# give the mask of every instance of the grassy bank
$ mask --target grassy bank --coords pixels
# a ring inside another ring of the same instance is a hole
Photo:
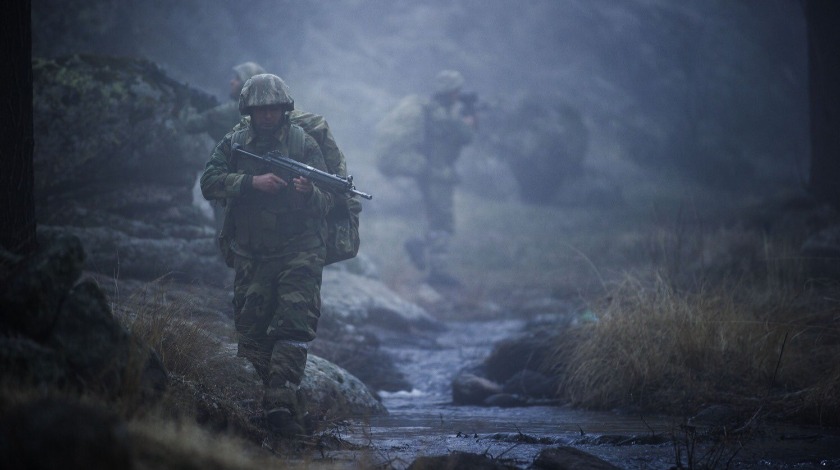
[[[771,418],[813,424],[838,425],[840,413],[840,329],[837,324],[837,289],[823,286],[800,290],[790,286],[735,281],[704,285],[691,290],[678,289],[660,275],[645,279],[628,276],[595,304],[594,311],[598,321],[585,325],[586,333],[573,336],[570,344],[561,333],[554,358],[548,368],[566,378],[559,394],[576,405],[591,408],[638,408],[688,416],[711,404],[728,404],[743,412],[759,412]]]
[[[461,316],[481,317],[479,302],[493,301],[503,307],[486,314],[521,314],[523,304],[541,298],[561,300],[595,317],[572,334],[566,329],[558,330],[554,352],[544,369],[563,379],[557,396],[577,406],[596,409],[642,409],[689,415],[709,404],[727,404],[745,412],[757,412],[787,421],[840,425],[840,287],[834,282],[815,278],[797,251],[809,229],[807,213],[790,213],[787,203],[739,204],[724,194],[661,198],[649,192],[614,207],[552,206],[527,206],[511,201],[490,201],[462,192],[456,200],[457,231],[452,248],[453,269],[464,282]],[[368,221],[365,242],[378,248],[369,254],[383,270],[383,278],[397,291],[409,293],[423,280],[403,254],[400,242],[418,228],[405,214]]]

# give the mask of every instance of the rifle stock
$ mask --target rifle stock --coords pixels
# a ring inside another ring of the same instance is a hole
[[[261,161],[282,170],[308,179],[321,188],[332,192],[352,195],[356,195],[368,200],[372,200],[372,195],[357,190],[353,183],[353,177],[349,175],[345,178],[322,171],[293,159],[284,156],[278,152],[274,151],[262,156],[243,150],[240,144],[232,144],[232,151],[237,152],[244,156]]]

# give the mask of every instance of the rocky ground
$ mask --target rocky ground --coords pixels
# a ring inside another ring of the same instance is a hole
[[[0,364],[4,368],[0,451],[9,458],[44,458],[113,441],[114,452],[100,458],[152,467],[157,459],[175,465],[188,451],[164,431],[188,424],[214,437],[242,439],[257,454],[270,448],[269,457],[301,457],[273,444],[259,418],[259,385],[251,365],[237,356],[229,303],[231,274],[218,257],[211,220],[194,202],[193,185],[212,144],[202,137],[182,134],[172,117],[180,90],[153,64],[142,60],[78,56],[35,62],[36,194],[41,251],[29,260],[2,252]],[[653,260],[671,268],[675,276],[691,276],[699,259],[708,273],[723,272],[735,264],[755,261],[762,247],[753,235],[738,238],[744,251],[734,251],[706,243],[698,234],[643,236],[615,216],[641,211],[625,198],[608,198],[606,206],[550,208],[494,201],[468,194],[458,195],[459,237],[453,242],[466,287],[456,297],[421,284],[419,274],[406,266],[400,243],[413,227],[399,216],[408,199],[398,197],[404,185],[378,187],[377,195],[387,195],[376,209],[363,213],[363,256],[328,268],[324,273],[323,306],[318,338],[313,344],[305,380],[315,438],[302,441],[303,454],[345,445],[335,430],[343,420],[387,413],[377,393],[412,389],[411,378],[402,374],[381,346],[383,341],[421,341],[446,327],[449,318],[516,317],[538,319],[545,312],[570,311],[569,322],[586,317],[583,299],[609,282],[622,269]],[[551,403],[556,379],[533,367],[548,331],[537,323],[533,331],[517,332],[479,367],[462,371],[453,380],[453,402],[466,405],[517,406]],[[786,197],[727,224],[737,236],[746,225],[750,234],[793,232],[797,252],[816,262],[810,267],[821,276],[837,278],[837,218],[835,212],[805,197]],[[418,459],[413,469],[446,465],[503,468],[506,463],[474,455],[455,454],[433,459]],[[535,468],[565,468],[558,461],[579,451],[552,448],[534,462]],[[54,442],[72,442],[73,446],[59,447]],[[536,230],[514,230],[527,224]],[[218,468],[239,468],[227,462]],[[44,432],[61,428],[66,434]]]

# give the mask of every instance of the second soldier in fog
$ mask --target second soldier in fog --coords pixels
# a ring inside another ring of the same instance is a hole
[[[475,128],[475,116],[466,112],[461,95],[464,79],[458,71],[444,70],[437,75],[434,82],[434,92],[430,99],[413,95],[406,97],[378,124],[376,148],[378,169],[386,176],[408,176],[415,180],[421,195],[425,214],[413,214],[417,217],[425,217],[426,231],[406,240],[405,247],[413,264],[427,273],[426,282],[436,286],[456,286],[460,283],[451,272],[449,245],[455,230],[454,201],[454,189],[458,181],[455,164],[464,146],[472,141]]]

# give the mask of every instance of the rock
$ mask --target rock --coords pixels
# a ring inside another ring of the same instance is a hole
[[[468,372],[461,372],[453,379],[452,383],[453,403],[460,405],[484,405],[487,398],[502,392],[502,388],[500,384]]]
[[[563,446],[555,448],[549,448],[540,452],[533,463],[529,468],[537,470],[617,470],[620,468],[597,457],[572,447]]]
[[[0,368],[3,372],[3,377],[6,381],[15,380],[36,385],[50,384],[55,385],[64,385],[68,380],[68,368],[66,363],[57,352],[25,337],[0,335]]]
[[[487,377],[492,380],[504,383],[516,374],[526,369],[537,370],[549,356],[555,343],[554,334],[551,330],[544,328],[526,332],[526,333],[497,343],[483,365]]]
[[[373,333],[346,328],[335,329],[319,325],[319,336],[312,344],[310,352],[339,365],[364,382],[367,386],[376,391],[383,391],[394,392],[402,390],[411,390],[412,386],[403,373],[398,370],[392,357],[383,351],[380,347],[380,341]]]
[[[405,300],[379,281],[347,272],[325,270],[322,285],[322,316],[332,316],[347,324],[360,325],[371,323],[383,328],[402,331],[413,329],[433,330],[441,328],[440,323],[419,306]]]
[[[525,369],[516,373],[504,383],[503,389],[506,393],[522,395],[534,398],[550,398],[555,395],[557,388],[556,381],[536,371]]]
[[[41,227],[38,231],[60,230],[77,236],[84,241],[85,251],[91,254],[85,266],[88,270],[134,279],[152,280],[165,276],[184,282],[201,282],[220,287],[230,283],[232,272],[221,263],[215,240],[211,228],[186,238],[136,235],[122,231],[125,224],[112,226],[88,227]]]
[[[312,352],[329,360],[346,369],[375,390],[389,391],[412,390],[412,386],[394,364],[392,357],[382,352],[381,344],[404,344],[408,341],[428,344],[433,333],[442,329],[444,325],[436,320],[421,307],[404,299],[376,279],[337,269],[326,269],[323,276],[321,318],[319,322],[318,338],[312,343]]]
[[[464,404],[505,407],[555,405],[560,381],[559,377],[550,377],[534,369],[543,366],[546,360],[557,355],[556,348],[558,343],[556,327],[548,328],[541,322],[536,322],[527,327],[526,331],[497,343],[482,364],[467,371],[463,371],[452,381],[453,401],[457,404]]]
[[[132,356],[146,361],[138,373],[139,382],[151,388],[139,391],[142,397],[156,397],[165,387],[165,371],[155,365],[155,357],[147,348],[133,343],[127,331],[113,316],[107,299],[96,283],[86,280],[74,285],[80,274],[84,254],[79,239],[69,234],[56,233],[40,239],[41,249],[33,255],[20,261],[4,284],[6,288],[2,293],[2,308],[5,314],[0,337],[0,363],[4,364],[4,379],[42,386],[63,386],[71,383],[85,392],[98,393],[113,397],[122,390],[127,373],[132,369]]]
[[[66,294],[80,276],[85,255],[80,240],[76,237],[65,234],[55,234],[54,237],[39,240],[40,248],[33,256],[18,262],[0,282],[4,287],[0,297],[0,311],[4,312],[0,320],[0,326],[4,330],[12,330],[37,340],[43,339],[49,332],[55,320]]]
[[[418,457],[409,465],[408,470],[507,470],[519,468],[517,466],[504,463],[501,461],[484,455],[462,452],[453,452],[447,455]]]
[[[190,91],[170,78],[153,63],[141,59],[106,57],[86,55],[33,60],[34,126],[40,137],[34,153],[36,209],[40,232],[51,227],[77,234],[84,242],[84,249],[90,256],[84,268],[110,275],[125,276],[148,281],[169,274],[189,282],[200,281],[219,286],[229,283],[230,275],[219,257],[212,223],[193,202],[193,185],[212,148],[207,141],[181,131],[171,115],[181,92]]]
[[[311,353],[308,357],[301,388],[308,400],[307,407],[312,414],[334,418],[344,418],[388,414],[386,408],[360,380],[342,368]]]
[[[62,305],[46,345],[61,354],[66,360],[75,375],[85,382],[91,384],[98,383],[113,394],[119,390],[123,371],[128,366],[131,344],[129,334],[113,317],[107,299],[97,285],[90,281],[84,281],[70,289]]]
[[[526,400],[516,394],[506,393],[500,393],[489,396],[481,403],[485,406],[506,408],[526,406],[528,404]]]
[[[109,412],[97,407],[54,398],[47,398],[16,406],[7,411],[0,422],[0,462],[7,464],[4,468],[60,468],[70,470],[79,470],[97,468],[132,468],[132,453],[129,435],[123,422]]]

